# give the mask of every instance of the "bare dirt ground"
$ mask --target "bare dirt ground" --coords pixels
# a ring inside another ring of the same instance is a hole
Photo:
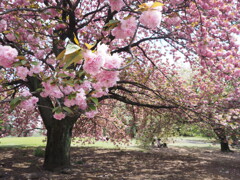
[[[232,153],[222,153],[218,150],[196,149],[169,147],[171,148],[155,148],[148,151],[130,151],[105,149],[83,148],[73,148],[71,153],[72,163],[72,168],[61,172],[49,172],[42,169],[43,158],[34,156],[34,149],[28,148],[0,148],[0,180],[23,180],[28,179],[51,180],[96,180],[100,179],[119,180],[198,180],[225,180],[229,179],[234,180],[240,180],[240,153],[239,151]]]

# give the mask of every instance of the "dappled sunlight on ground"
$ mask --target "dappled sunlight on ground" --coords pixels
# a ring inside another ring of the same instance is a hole
[[[33,155],[34,150],[27,148],[18,149],[6,148],[0,148],[0,179],[11,179],[15,180],[22,179],[37,179],[41,180],[54,179],[60,180],[67,179],[90,179],[107,179],[112,180],[116,179],[127,180],[159,179],[168,180],[189,180],[193,179],[206,180],[218,179],[221,180],[230,179],[235,180],[240,179],[240,153],[238,152],[225,154],[213,149],[199,149],[187,148],[172,147],[168,148],[154,148],[147,151],[135,151],[123,150],[105,149],[83,148],[72,148],[72,168],[68,170],[60,172],[47,172],[42,169],[43,158],[38,158]]]

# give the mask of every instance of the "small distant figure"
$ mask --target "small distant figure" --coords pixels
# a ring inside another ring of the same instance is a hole
[[[167,148],[167,144],[165,143],[161,143],[161,139],[159,138],[157,139],[153,139],[152,144],[153,148],[155,145],[155,141],[157,146],[159,148]]]
[[[156,146],[155,145],[155,141],[157,140],[153,139],[152,143],[152,147]]]

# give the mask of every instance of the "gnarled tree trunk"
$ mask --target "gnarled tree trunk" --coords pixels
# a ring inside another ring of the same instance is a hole
[[[61,121],[55,121],[52,126],[47,129],[47,143],[46,147],[45,154],[44,168],[47,170],[52,170],[50,171],[66,168],[70,166],[70,150],[72,131],[73,126],[72,124],[68,124],[65,120]]]
[[[70,149],[72,133],[72,130],[75,123],[80,116],[80,112],[79,114],[68,114],[64,119],[60,120],[58,120],[53,117],[53,113],[52,110],[54,107],[50,98],[48,97],[44,98],[39,95],[41,94],[35,94],[39,99],[38,104],[38,108],[44,124],[47,130],[47,143],[45,151],[44,169],[52,171],[57,170],[59,170],[70,166]],[[32,92],[36,91],[39,88],[41,88],[41,83],[37,78],[33,77],[29,77],[28,79],[30,83],[29,87]]]

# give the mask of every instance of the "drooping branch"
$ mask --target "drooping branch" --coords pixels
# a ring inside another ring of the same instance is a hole
[[[112,95],[110,95],[101,97],[99,100],[100,101],[104,100],[105,99],[113,99],[123,102],[127,104],[129,104],[141,107],[145,107],[157,109],[169,109],[178,108],[178,106],[165,105],[149,104],[145,103],[135,102],[126,97],[116,94],[112,92],[108,93]]]

